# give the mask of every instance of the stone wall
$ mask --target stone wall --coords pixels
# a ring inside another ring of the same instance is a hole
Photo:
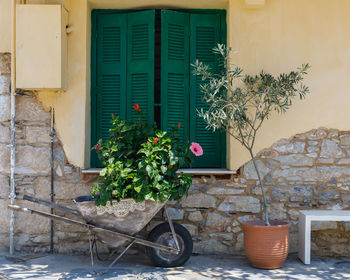
[[[350,205],[350,132],[319,128],[278,142],[257,155],[258,164],[263,174],[270,206],[270,218],[283,219],[293,222],[290,232],[291,242],[291,251],[296,251],[298,212],[304,209],[348,209]],[[247,162],[235,175],[195,176],[188,197],[179,202],[171,202],[169,207],[173,219],[182,224],[191,232],[194,242],[194,251],[198,253],[237,254],[243,251],[243,236],[240,221],[261,217],[261,193],[257,183],[257,177],[251,162]],[[46,207],[36,206],[20,199],[20,195],[27,194],[49,200],[50,194],[50,114],[43,109],[32,93],[16,96],[16,190],[18,195],[17,204],[48,211]],[[9,211],[7,210],[9,190],[10,138],[10,97],[9,92],[10,70],[10,54],[0,54],[0,236],[0,248],[9,248]],[[56,134],[54,142],[55,200],[60,204],[72,206],[72,199],[76,196],[90,193],[91,177],[82,174],[80,169],[70,165],[65,156],[62,144]],[[50,223],[48,219],[16,212],[15,227],[15,243],[17,250],[44,252],[49,250]],[[338,255],[348,255],[350,251],[350,227],[348,223],[325,222],[313,224],[312,241],[312,249],[315,254]],[[88,242],[85,228],[55,222],[55,251],[64,253],[87,252]],[[160,213],[145,229],[150,230],[163,219]],[[107,251],[106,247],[100,246],[101,250]]]
[[[304,133],[296,135],[289,139],[280,140],[269,148],[258,153],[257,162],[265,181],[267,198],[270,203],[269,211],[271,219],[279,219],[291,221],[292,225],[290,230],[291,252],[297,252],[297,244],[298,216],[300,210],[311,209],[350,209],[350,132],[321,128]],[[199,253],[236,253],[241,251],[243,246],[243,235],[240,222],[249,219],[262,218],[261,192],[252,162],[248,162],[241,169],[240,174],[225,178],[219,178],[214,176],[195,178],[189,196],[180,203],[174,204],[172,211],[190,231],[195,241],[195,251]],[[312,228],[312,249],[314,253],[328,255],[348,255],[350,251],[350,224],[338,222],[314,222]]]

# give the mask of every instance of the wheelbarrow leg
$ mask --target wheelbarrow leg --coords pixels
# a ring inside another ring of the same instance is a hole
[[[135,240],[133,240],[118,256],[116,258],[108,267],[104,272],[101,273],[103,274],[107,273],[112,266],[124,255],[127,251],[135,242]]]
[[[92,240],[90,227],[87,227],[89,240],[90,252],[91,266],[94,273],[98,273],[94,270],[94,264],[93,251],[93,247],[95,242],[95,238]]]
[[[87,227],[88,231],[89,241],[90,248],[90,252],[91,266],[94,273],[94,274],[101,275],[102,275],[108,272],[111,268],[127,251],[136,241],[136,240],[131,241],[127,247],[121,252],[107,268],[106,270],[100,273],[95,271],[94,266],[93,247],[95,246],[97,250],[96,243],[95,234],[93,238],[91,232],[90,227]]]
[[[169,225],[174,239],[176,247],[176,249],[180,250],[180,248],[177,238],[174,228],[172,221],[168,212],[167,206],[165,205],[164,204],[164,209],[166,214]]]

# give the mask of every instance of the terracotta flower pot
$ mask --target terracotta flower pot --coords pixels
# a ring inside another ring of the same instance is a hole
[[[265,269],[274,269],[282,267],[282,266],[288,255],[289,243],[289,227],[292,225],[288,222],[275,220],[270,222],[272,226],[265,226],[264,221],[258,220],[252,221],[242,222],[244,234],[244,245],[247,256],[253,267]]]

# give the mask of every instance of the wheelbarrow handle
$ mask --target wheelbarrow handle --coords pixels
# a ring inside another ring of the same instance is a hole
[[[69,207],[62,206],[58,204],[42,199],[37,198],[27,195],[23,195],[23,199],[26,200],[43,205],[48,206],[48,207],[57,209],[65,213],[70,213],[75,215],[81,217],[80,213],[77,210],[69,208]]]
[[[135,242],[136,244],[140,244],[146,246],[156,248],[167,251],[167,252],[178,253],[179,251],[180,250],[170,247],[166,246],[146,240],[139,238],[126,234],[119,232],[100,226],[86,223],[53,214],[47,213],[42,211],[25,208],[15,205],[8,205],[9,209],[22,212],[26,212],[31,214],[35,214],[49,218],[77,225],[80,225],[89,228],[101,231],[108,232]]]

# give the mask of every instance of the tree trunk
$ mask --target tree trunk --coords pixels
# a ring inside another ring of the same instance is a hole
[[[259,182],[260,187],[262,192],[263,200],[263,218],[265,222],[265,225],[268,226],[270,225],[268,215],[268,207],[265,195],[264,186],[263,182],[258,169],[254,155],[252,149],[249,149],[249,152],[251,156],[255,170],[257,174]]]

